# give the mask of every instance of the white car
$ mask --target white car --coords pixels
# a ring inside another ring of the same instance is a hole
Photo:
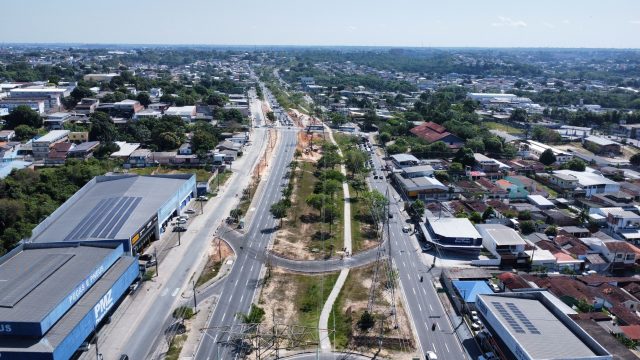
[[[426,355],[426,359],[429,360],[437,360],[437,355],[432,351],[427,351]]]
[[[179,219],[175,222],[178,224],[183,224],[187,223],[187,220],[185,219]]]

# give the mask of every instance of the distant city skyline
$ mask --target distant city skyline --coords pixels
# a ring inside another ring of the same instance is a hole
[[[6,1],[2,6],[4,16],[0,25],[0,43],[53,43],[241,45],[350,46],[461,47],[640,48],[640,0],[543,0],[526,2],[499,0],[443,2],[439,1],[397,0],[393,1],[365,0],[340,1],[330,0],[312,2],[287,0],[228,2],[189,0],[178,2],[166,0],[143,0],[135,1],[115,0],[99,4],[76,0],[68,0],[63,3],[40,0]]]

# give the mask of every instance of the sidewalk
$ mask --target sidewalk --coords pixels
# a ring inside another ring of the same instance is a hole
[[[349,268],[342,270],[324,305],[320,315],[319,324],[319,332],[320,346],[324,353],[332,350],[331,341],[328,334],[328,321],[334,304],[349,274]],[[343,237],[345,252],[349,257],[352,253],[351,222],[350,199],[349,189],[346,180],[343,184],[344,210],[344,232]],[[337,143],[333,137],[331,129],[329,129],[329,136],[333,144],[337,146]],[[346,169],[344,165],[341,165],[341,173],[346,176]],[[338,148],[338,152],[342,157],[342,152]]]

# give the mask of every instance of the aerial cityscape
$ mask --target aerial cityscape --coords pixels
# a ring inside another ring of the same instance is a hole
[[[0,28],[0,360],[178,360],[253,359],[640,360],[640,1],[463,2],[457,5],[401,0],[397,3],[353,1],[216,3],[199,0],[95,4],[71,0],[66,4],[31,0],[5,3]]]

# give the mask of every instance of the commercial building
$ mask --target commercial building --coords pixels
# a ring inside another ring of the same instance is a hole
[[[427,177],[427,176],[407,178],[400,173],[394,173],[392,176],[393,182],[400,187],[405,196],[411,199],[418,199],[427,201],[448,200],[451,194],[449,192],[449,188],[434,177]]]
[[[404,154],[400,153],[402,154],[395,154],[390,156],[391,159],[393,163],[396,168],[400,168],[416,166],[419,164],[419,160],[414,156],[410,154]]]
[[[98,176],[90,181],[34,229],[29,243],[66,243],[83,242],[103,244],[120,243],[126,253],[135,253],[152,239],[158,239],[172,216],[176,216],[196,194],[196,186],[195,175],[185,174],[148,176],[118,175]]]
[[[528,265],[529,256],[525,253],[526,243],[515,230],[500,224],[479,224],[475,226],[482,237],[482,244],[490,253],[500,260],[500,266],[524,266]]]
[[[558,170],[554,171],[555,177],[560,179],[557,175],[565,175],[564,179],[570,179],[570,177],[575,178],[580,189],[584,191],[586,197],[590,197],[595,194],[608,193],[617,193],[620,189],[620,184],[617,182],[607,178],[598,173],[590,171],[588,170],[583,172],[568,170]],[[564,181],[568,182],[569,180]]]
[[[59,130],[63,128],[64,123],[70,120],[72,116],[72,114],[64,112],[58,112],[52,113],[47,115],[44,119],[44,126],[52,130]]]
[[[77,350],[92,334],[110,314],[113,308],[126,293],[130,285],[139,275],[139,267],[135,257],[125,255],[122,244],[94,245],[72,243],[59,245],[26,243],[21,245],[0,259],[0,335],[0,357],[4,360],[24,359],[63,360],[71,358]]]
[[[432,143],[440,141],[444,142],[449,148],[461,148],[464,144],[464,140],[457,136],[447,131],[443,126],[433,122],[426,122],[413,128],[409,131],[418,137],[423,139],[429,143]]]
[[[52,146],[57,143],[65,142],[68,140],[69,130],[53,130],[48,133],[32,142],[32,151],[34,159],[39,160],[46,158],[50,151]]]
[[[182,107],[173,106],[165,110],[164,115],[171,116],[178,116],[182,118],[186,122],[190,122],[195,119],[196,115],[196,106],[180,106]]]
[[[602,137],[592,135],[585,138],[583,142],[583,146],[588,150],[593,152],[597,154],[621,154],[621,144]]]
[[[434,218],[426,218],[426,223],[420,223],[420,229],[425,236],[426,240],[441,249],[456,252],[479,253],[482,248],[482,237],[470,221],[465,218]]]
[[[545,296],[544,291],[527,291],[521,292],[494,294],[481,294],[477,296],[475,305],[481,319],[490,335],[490,343],[494,346],[494,350],[504,359],[531,360],[554,360],[558,359],[587,360],[611,360],[612,356],[605,349],[570,318],[550,296]]]
[[[514,101],[518,96],[514,94],[492,93],[468,93],[467,98],[471,100],[477,101],[481,103],[488,103],[492,101],[499,100],[510,102]]]
[[[115,77],[119,76],[119,74],[115,73],[109,73],[99,74],[96,73],[92,74],[87,74],[83,76],[84,81],[108,82],[109,82]]]
[[[561,164],[569,161],[573,158],[572,154],[565,151],[560,150],[554,147],[532,140],[528,140],[529,153],[536,159],[539,159],[542,153],[549,149],[552,151],[556,158],[556,163]]]
[[[19,106],[27,106],[31,109],[39,113],[40,114],[44,114],[46,108],[45,104],[45,100],[41,99],[30,99],[10,98],[0,99],[0,109],[5,109],[6,112],[10,112],[14,109]]]

